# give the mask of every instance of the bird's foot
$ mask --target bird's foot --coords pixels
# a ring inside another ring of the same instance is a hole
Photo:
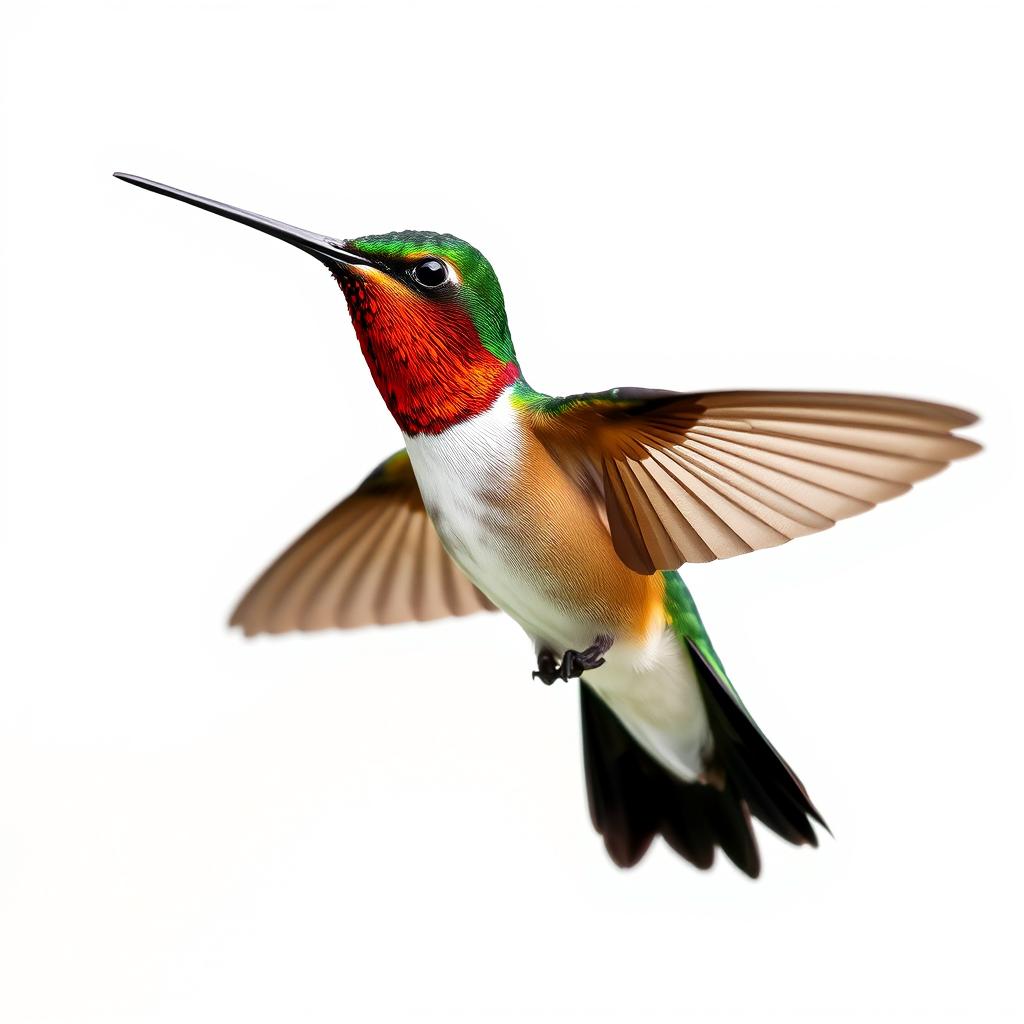
[[[597,668],[604,664],[605,660],[603,656],[611,647],[613,643],[612,637],[602,634],[596,637],[594,643],[582,651],[566,650],[563,655],[560,664],[549,650],[541,651],[538,657],[538,669],[532,673],[532,678],[539,678],[546,685],[551,685],[557,680],[567,680],[578,677],[585,671]]]

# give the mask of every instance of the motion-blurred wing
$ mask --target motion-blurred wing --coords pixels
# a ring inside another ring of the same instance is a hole
[[[966,411],[933,403],[873,395],[755,391],[690,394],[625,388],[545,401],[533,409],[533,429],[553,454],[601,502],[617,554],[635,571],[646,574],[692,562],[705,562],[772,546],[823,529],[910,489],[912,483],[937,473],[951,461],[979,450],[977,443],[951,434],[954,429],[972,424],[977,418]]]
[[[495,608],[447,555],[426,512],[406,451],[401,451],[380,465],[356,490],[319,520],[274,562],[253,585],[232,614],[230,624],[241,627],[247,635],[429,620]]]

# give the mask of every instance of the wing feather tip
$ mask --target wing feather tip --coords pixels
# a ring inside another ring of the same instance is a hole
[[[267,631],[262,626],[247,620],[245,620],[233,615],[228,622],[228,626],[229,630],[238,630],[246,640]]]
[[[978,442],[971,438],[962,437],[958,435],[951,435],[953,439],[959,442],[962,450],[958,452],[951,457],[951,461],[962,459],[978,453],[984,450],[984,446]]]

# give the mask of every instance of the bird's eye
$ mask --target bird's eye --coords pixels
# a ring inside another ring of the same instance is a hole
[[[427,289],[435,289],[445,284],[449,279],[449,271],[447,265],[439,260],[431,258],[422,260],[412,270],[412,276],[416,283]]]

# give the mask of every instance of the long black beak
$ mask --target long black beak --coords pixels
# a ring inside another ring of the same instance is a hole
[[[225,204],[177,189],[154,181],[130,174],[115,172],[115,177],[137,186],[184,202],[246,225],[285,241],[316,257],[330,267],[333,263],[354,266],[372,266],[371,261],[348,249],[344,242]]]

